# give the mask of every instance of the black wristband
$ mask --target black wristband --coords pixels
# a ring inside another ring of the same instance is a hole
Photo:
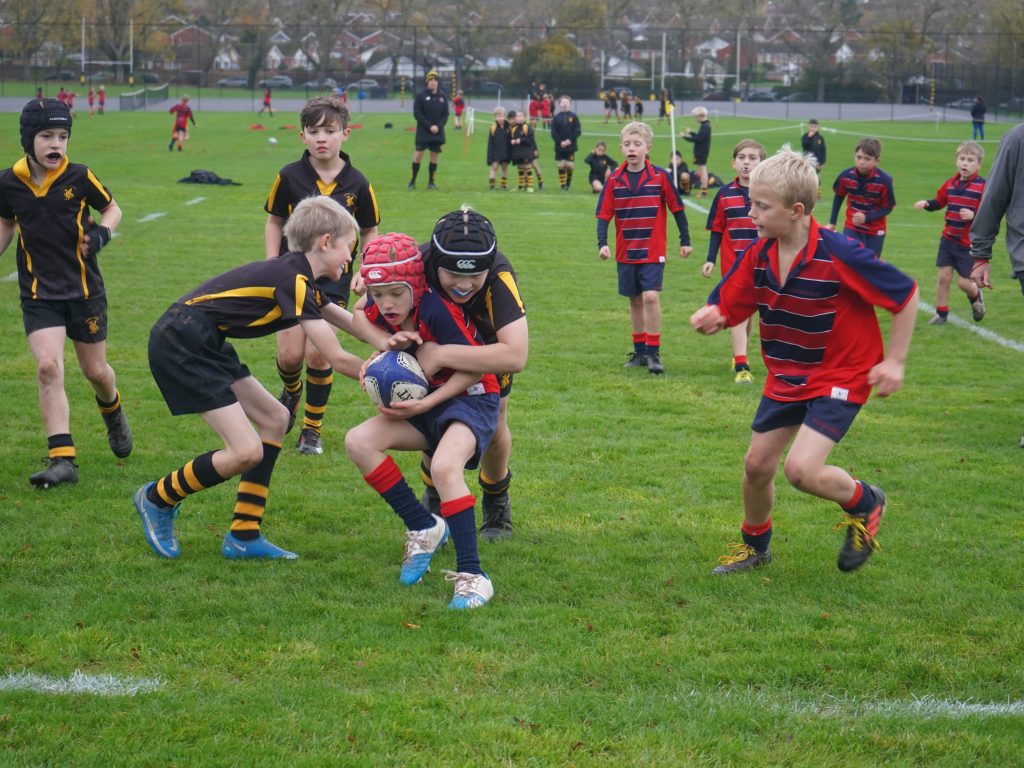
[[[95,256],[110,241],[112,234],[109,228],[98,224],[94,224],[84,231],[89,239],[88,246],[90,255]]]

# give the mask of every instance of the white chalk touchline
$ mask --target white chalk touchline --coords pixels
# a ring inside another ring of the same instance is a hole
[[[0,678],[0,691],[25,691],[50,694],[89,694],[103,696],[133,696],[140,693],[148,693],[159,689],[164,685],[159,678],[122,678],[112,675],[92,675],[76,670],[69,678],[60,678],[37,674],[32,672],[8,673]]]
[[[145,216],[138,220],[138,223],[146,223],[160,218],[166,215],[164,212],[156,212]]]
[[[972,322],[970,323],[950,312],[947,319],[947,323],[965,329],[999,345],[1020,352],[1024,352],[1024,343],[1008,339],[984,327]],[[919,311],[928,314],[934,314],[936,308],[926,302],[919,301]]]
[[[198,197],[193,199],[186,202],[185,205],[190,206],[195,205],[202,202],[207,198],[204,197]]]
[[[13,282],[18,280],[18,272],[16,271],[5,276],[3,279],[4,282]]]
[[[982,701],[939,698],[928,695],[901,700],[858,698],[850,696],[825,696],[814,699],[802,699],[785,696],[775,697],[767,693],[725,688],[711,693],[693,690],[668,697],[674,702],[690,699],[699,703],[712,696],[716,703],[726,699],[756,704],[765,709],[777,712],[822,717],[848,717],[866,714],[873,714],[885,717],[906,717],[924,719],[978,717],[1024,717],[1024,701],[1008,698],[1004,701]]]

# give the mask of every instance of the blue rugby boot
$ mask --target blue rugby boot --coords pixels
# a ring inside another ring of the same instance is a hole
[[[421,530],[406,530],[406,541],[400,575],[400,582],[404,585],[411,585],[420,581],[425,573],[429,571],[430,562],[435,551],[446,542],[449,536],[449,531],[444,519],[436,515],[432,515],[436,523],[432,528]]]
[[[272,543],[262,536],[252,540],[239,540],[229,531],[226,535],[223,542],[221,552],[223,556],[229,559],[272,559],[295,560],[299,558],[297,554],[283,549]]]
[[[160,507],[150,501],[147,496],[149,489],[155,486],[155,482],[150,482],[138,489],[134,497],[134,505],[141,520],[144,534],[149,545],[153,551],[161,557],[170,558],[178,558],[180,551],[174,529],[174,519],[178,515],[180,503],[171,508]]]
[[[462,572],[445,571],[446,580],[455,582],[454,595],[449,605],[449,609],[460,610],[468,610],[484,606],[490,601],[494,594],[492,582],[486,574],[477,574]]]

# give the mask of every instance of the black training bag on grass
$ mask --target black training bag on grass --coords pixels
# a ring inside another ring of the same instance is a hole
[[[221,177],[212,171],[204,170],[192,170],[190,176],[179,179],[179,183],[207,184],[224,185],[240,185],[240,183]]]

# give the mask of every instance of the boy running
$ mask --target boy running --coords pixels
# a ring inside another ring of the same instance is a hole
[[[884,398],[902,387],[905,361],[916,317],[918,291],[914,281],[858,242],[821,228],[811,215],[817,196],[818,180],[813,161],[786,148],[753,169],[750,182],[751,217],[760,236],[741,256],[690,321],[695,330],[707,334],[745,322],[755,311],[759,312],[762,350],[768,373],[744,465],[742,543],[732,545],[732,553],[721,558],[715,574],[729,574],[768,564],[771,560],[772,516],[776,472],[788,445],[784,475],[799,490],[837,503],[844,512],[845,541],[837,558],[840,571],[858,569],[878,547],[877,533],[888,500],[881,488],[856,479],[841,467],[825,464],[831,452],[846,433],[873,388]],[[875,306],[893,312],[888,350],[884,350]]]
[[[929,324],[938,325],[947,323],[949,309],[949,295],[954,268],[957,274],[958,287],[966,296],[971,308],[974,321],[981,321],[986,313],[982,289],[969,278],[974,264],[970,252],[970,231],[985,188],[985,179],[978,174],[984,155],[984,149],[975,141],[960,143],[956,153],[957,174],[943,183],[933,199],[916,201],[914,208],[918,210],[934,211],[946,208],[945,225],[941,233],[936,263],[938,270],[936,290],[936,314],[929,320]]]
[[[132,435],[121,405],[115,374],[106,357],[107,298],[96,255],[109,243],[122,217],[121,209],[87,166],[69,162],[67,152],[72,125],[71,112],[65,104],[53,99],[36,99],[25,104],[20,117],[21,144],[26,156],[0,174],[0,254],[17,235],[16,256],[24,327],[35,362],[39,391],[39,406],[47,432],[48,455],[44,469],[29,476],[30,484],[42,488],[78,481],[76,450],[71,434],[69,404],[64,385],[64,349],[67,338],[72,340],[79,366],[95,393],[97,405],[106,425],[109,446],[117,458],[127,457],[133,449]],[[95,224],[89,209],[99,211],[100,222]]]

